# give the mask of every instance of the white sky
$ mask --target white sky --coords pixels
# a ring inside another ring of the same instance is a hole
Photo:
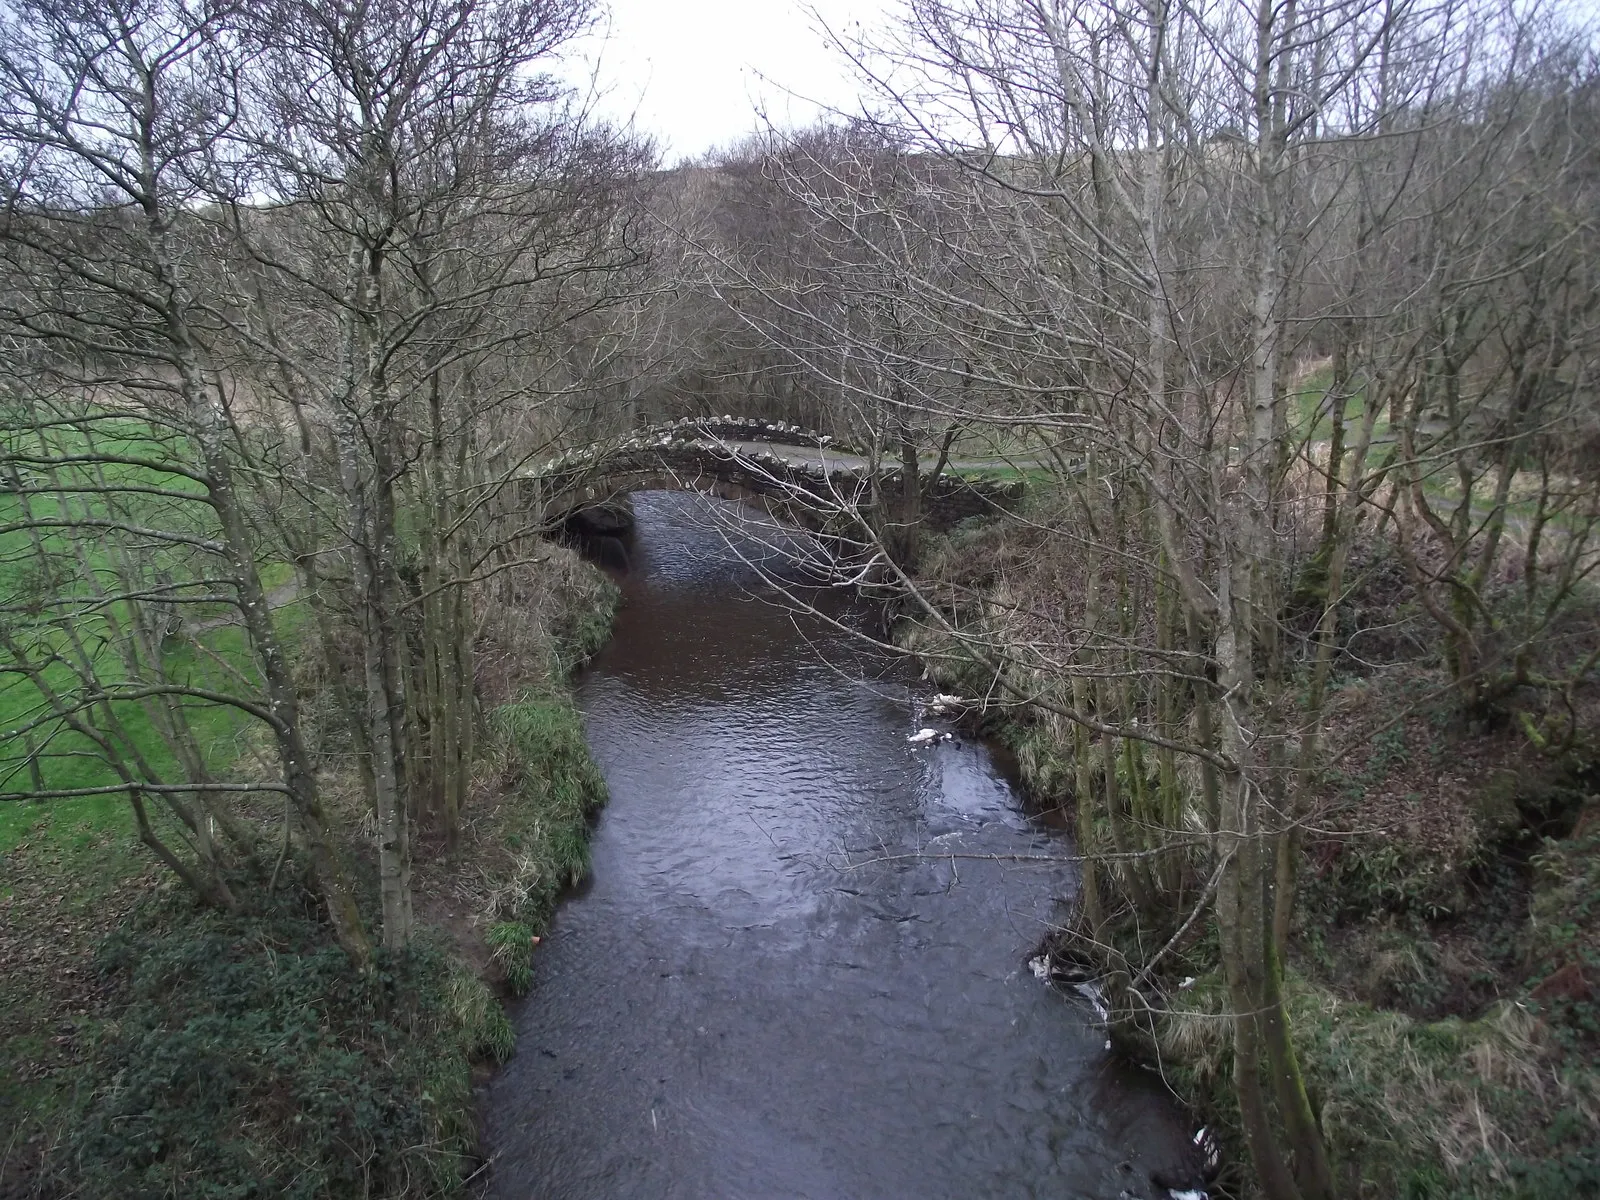
[[[591,69],[598,62],[598,83],[605,93],[598,106],[600,114],[656,137],[666,166],[736,140],[760,127],[759,106],[776,125],[790,127],[811,123],[825,106],[853,111],[856,92],[847,63],[828,46],[807,9],[815,9],[833,29],[846,35],[880,23],[893,0],[815,0],[803,6],[798,0],[610,0],[609,38],[592,40],[583,48]]]

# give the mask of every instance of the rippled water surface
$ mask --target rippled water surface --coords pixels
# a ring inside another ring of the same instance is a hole
[[[1072,880],[1067,868],[981,857],[1067,853],[1064,842],[1023,816],[1017,796],[984,747],[957,740],[922,749],[906,743],[930,689],[818,619],[801,620],[753,595],[758,581],[727,552],[711,515],[729,507],[683,494],[637,496],[638,540],[616,637],[580,681],[579,696],[612,797],[593,838],[593,880],[566,903],[536,956],[537,983],[515,1015],[519,1049],[483,1097],[496,1198],[915,1198],[1148,1196],[1150,1165],[1173,1158],[1184,1132],[1153,1081],[1110,1064],[1089,1013],[1034,980],[1024,961]]]

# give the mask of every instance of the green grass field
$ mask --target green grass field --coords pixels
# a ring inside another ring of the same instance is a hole
[[[10,634],[41,667],[42,682],[66,697],[81,693],[86,676],[112,689],[136,677],[248,695],[254,678],[253,659],[242,630],[227,623],[230,609],[219,602],[183,604],[185,624],[199,632],[164,640],[159,663],[141,662],[132,675],[126,662],[129,604],[101,597],[124,590],[129,576],[141,587],[173,586],[219,574],[205,553],[127,534],[115,537],[56,524],[79,519],[107,519],[204,538],[214,535],[214,518],[199,484],[179,474],[123,461],[56,468],[29,467],[24,480],[41,489],[58,484],[62,490],[0,494],[0,598]],[[0,793],[40,790],[70,791],[112,786],[119,780],[96,745],[50,716],[50,703],[32,680],[11,671],[0,678]],[[112,794],[43,801],[0,800],[0,854],[28,839],[66,846],[131,835],[131,815],[124,796]],[[0,433],[6,451],[31,457],[69,458],[91,454],[181,464],[191,460],[183,444],[125,419],[50,432],[47,441],[30,431]],[[153,776],[180,779],[182,766],[153,718],[155,700],[111,700],[98,719],[128,758],[142,757]],[[234,708],[187,697],[175,700],[209,770],[220,775],[236,760],[251,718]],[[269,589],[293,577],[287,563],[264,563],[263,582]],[[277,614],[285,635],[292,636],[301,615],[292,604]],[[215,585],[196,582],[189,594],[215,593]]]

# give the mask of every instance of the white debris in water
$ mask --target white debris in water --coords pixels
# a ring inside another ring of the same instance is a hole
[[[1168,1189],[1169,1200],[1208,1200],[1208,1193],[1204,1190],[1196,1189],[1180,1190]]]
[[[1051,970],[1049,954],[1040,954],[1030,959],[1027,964],[1038,981],[1049,983]]]
[[[940,741],[949,739],[952,735],[932,728],[924,727],[908,737],[908,743],[915,745],[925,745]]]
[[[1077,992],[1089,1001],[1099,1019],[1103,1021],[1109,1018],[1109,1010],[1104,1002],[1102,990],[1098,984],[1093,982],[1082,982],[1074,985]]]
[[[1213,1175],[1220,1167],[1221,1148],[1219,1143],[1207,1126],[1201,1126],[1193,1136],[1192,1143],[1201,1150],[1204,1160],[1204,1167],[1207,1177]]]

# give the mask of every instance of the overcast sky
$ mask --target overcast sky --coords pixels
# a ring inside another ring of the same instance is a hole
[[[740,138],[758,127],[757,107],[763,105],[775,124],[790,126],[809,124],[824,106],[851,110],[856,92],[845,64],[828,48],[806,9],[815,8],[833,28],[845,32],[880,23],[894,0],[820,0],[804,5],[793,0],[610,0],[609,38],[593,40],[583,48],[592,63],[597,60],[599,81],[607,93],[600,106],[602,115],[620,122],[632,117],[637,129],[658,138],[666,165]]]

